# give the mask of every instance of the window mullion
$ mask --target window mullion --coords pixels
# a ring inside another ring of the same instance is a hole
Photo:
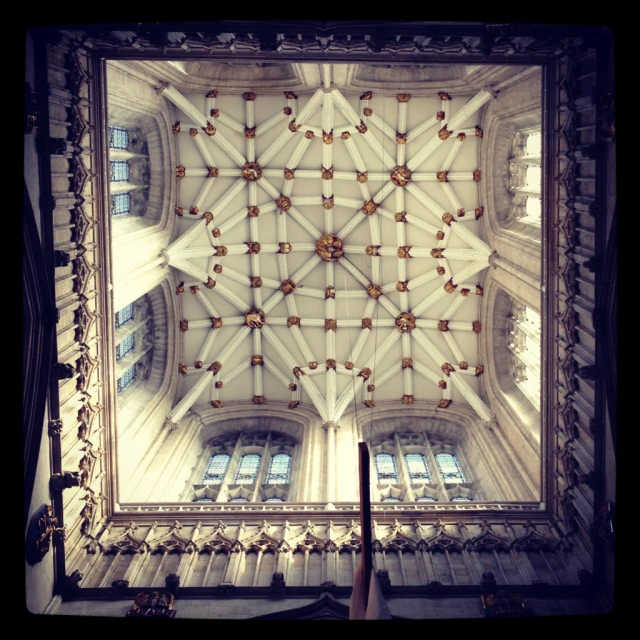
[[[399,473],[399,479],[405,490],[405,493],[403,501],[413,501],[413,496],[411,488],[411,483],[402,448],[398,434],[396,431],[395,436],[397,469]]]
[[[125,338],[133,333],[146,324],[151,317],[152,316],[146,316],[146,317],[138,321],[127,322],[120,327],[116,329],[115,343],[118,344]]]
[[[260,462],[256,479],[253,495],[250,501],[255,502],[259,501],[260,494],[260,490],[266,479],[266,475],[271,457],[270,445],[272,437],[270,432],[269,432]]]
[[[110,182],[110,195],[114,195],[120,193],[127,193],[139,189],[144,189],[145,185],[134,184],[127,181],[121,181],[117,182]]]
[[[448,499],[444,484],[440,475],[437,463],[427,436],[424,433],[424,445],[428,468],[432,479],[431,482],[438,484],[438,492],[439,496],[438,499],[442,501]]]
[[[140,350],[136,347],[122,358],[118,361],[116,369],[116,378],[118,378],[127,370],[135,364],[153,347],[150,344]]]
[[[224,479],[220,486],[220,490],[217,497],[216,502],[224,502],[228,501],[228,485],[234,483],[236,472],[241,461],[241,457],[240,453],[242,445],[242,431],[238,436],[231,458],[230,464],[227,466],[227,470]]]

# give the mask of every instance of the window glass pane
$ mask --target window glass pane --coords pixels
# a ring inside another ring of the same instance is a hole
[[[400,502],[399,498],[398,498],[390,496],[388,497],[383,499],[382,502]]]
[[[125,355],[133,349],[135,344],[134,335],[132,334],[125,337],[120,343],[116,345],[116,360],[119,360]]]
[[[251,484],[255,482],[259,468],[261,456],[257,454],[251,454],[243,456],[236,475],[235,482],[237,484]]]
[[[204,497],[203,498],[199,498],[194,502],[213,502],[213,499]]]
[[[459,496],[453,498],[452,501],[470,501],[472,500],[468,497]]]
[[[268,498],[264,501],[267,502],[283,502],[285,501],[281,498],[274,497],[272,498]]]
[[[221,484],[226,473],[230,460],[230,456],[227,454],[217,454],[212,456],[202,479],[202,483],[213,484]]]
[[[125,371],[122,375],[117,381],[117,393],[119,394],[131,384],[135,378],[136,370],[136,366],[135,364]]]
[[[525,143],[525,156],[529,156],[538,157],[541,155],[541,133],[539,132],[528,134]]]
[[[291,456],[286,453],[279,453],[272,457],[270,464],[266,482],[268,484],[288,484],[289,480],[291,463]]]
[[[129,181],[129,163],[126,161],[110,161],[110,178],[111,182]]]
[[[394,455],[384,453],[375,455],[375,459],[376,469],[379,483],[390,483],[388,482],[398,483],[398,474]]]
[[[435,499],[431,497],[424,496],[417,499],[418,502],[427,502],[425,501],[431,502],[435,502]]]
[[[127,130],[122,128],[116,127],[109,127],[109,147],[113,149],[121,149],[126,150],[128,146],[128,134]]]
[[[237,498],[233,498],[229,501],[232,502],[248,502],[248,499],[246,498],[239,497]]]
[[[122,215],[126,214],[130,212],[130,197],[128,193],[121,194],[112,195],[111,200],[112,204],[111,211],[112,215]]]
[[[115,327],[118,328],[125,324],[127,322],[133,319],[133,304],[131,303],[123,308],[115,314]]]
[[[431,479],[427,466],[425,456],[421,454],[412,453],[405,455],[409,476],[411,480],[425,480],[429,482]]]
[[[526,185],[529,189],[540,192],[541,186],[541,166],[528,165],[526,171],[526,178],[525,176]]]
[[[449,453],[438,453],[435,457],[442,479],[444,483],[461,483],[465,481],[455,456]]]

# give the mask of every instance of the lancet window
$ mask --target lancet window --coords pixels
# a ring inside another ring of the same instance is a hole
[[[541,319],[539,314],[534,310],[522,304],[514,304],[509,322],[508,347],[512,355],[511,363],[512,375],[516,384],[538,411],[540,408],[540,370],[541,348],[540,344],[541,328]]]
[[[513,139],[512,152],[509,161],[509,187],[512,203],[512,212],[515,218],[527,224],[540,226],[541,222],[541,131],[535,130],[518,131]]]

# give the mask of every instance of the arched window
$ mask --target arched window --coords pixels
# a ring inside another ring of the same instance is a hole
[[[424,480],[430,483],[431,479],[426,462],[426,457],[422,454],[410,453],[405,455],[405,459],[410,479],[413,480]]]
[[[508,347],[512,355],[512,375],[516,384],[537,410],[540,410],[540,369],[541,349],[540,345],[541,325],[540,315],[536,311],[521,304],[514,304],[509,321]]]
[[[511,195],[513,216],[525,224],[540,226],[541,222],[541,135],[540,130],[517,131],[513,141],[512,152],[509,162],[509,190]]]
[[[439,472],[444,483],[464,483],[464,478],[457,460],[456,456],[450,453],[438,453],[435,457]]]
[[[231,455],[224,454],[216,454],[212,456],[202,479],[202,483],[213,484],[221,484],[223,481],[231,459]]]
[[[289,479],[291,467],[291,455],[286,453],[279,453],[272,457],[270,464],[266,484],[289,484]]]
[[[235,479],[235,484],[253,484],[256,480],[260,464],[261,456],[256,454],[250,454],[242,457],[242,459],[237,471]]]
[[[375,461],[378,479],[378,483],[386,482],[395,483],[399,482],[397,468],[395,460],[395,456],[387,453],[382,453],[375,456]]]

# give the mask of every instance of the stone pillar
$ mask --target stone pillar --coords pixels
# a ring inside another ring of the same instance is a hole
[[[335,449],[336,433],[339,425],[331,420],[322,425],[327,434],[326,439],[325,474],[326,481],[325,488],[325,496],[326,502],[334,503],[336,494],[336,453]]]

